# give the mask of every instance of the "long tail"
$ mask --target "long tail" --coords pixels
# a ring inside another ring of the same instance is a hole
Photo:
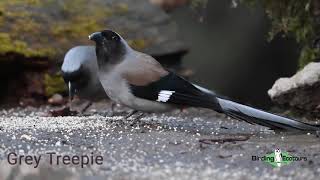
[[[315,125],[309,124],[295,120],[284,117],[270,113],[257,109],[237,103],[232,101],[217,97],[219,103],[223,112],[231,117],[238,119],[243,120],[250,123],[257,124],[268,127],[275,130],[296,131],[318,131],[320,130],[320,126],[319,125]]]
[[[234,118],[238,119],[243,120],[252,124],[257,124],[268,127],[274,130],[295,131],[320,131],[320,125],[314,125],[291,119],[270,113],[254,108],[244,105],[219,97],[212,91],[197,85],[193,84],[197,88],[213,97],[217,100],[220,106],[218,110]]]

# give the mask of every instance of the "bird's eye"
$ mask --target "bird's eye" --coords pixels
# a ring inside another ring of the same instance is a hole
[[[112,40],[117,40],[117,37],[116,36],[112,36]]]

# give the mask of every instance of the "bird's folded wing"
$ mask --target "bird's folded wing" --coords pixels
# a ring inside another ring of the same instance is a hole
[[[167,103],[185,106],[192,106],[197,107],[212,108],[218,111],[220,110],[219,104],[217,102],[216,98],[213,94],[209,94],[202,91],[186,80],[179,76],[174,73],[170,72],[168,75],[164,76],[158,80],[150,83],[144,86],[138,86],[130,83],[131,92],[137,97],[154,101],[157,101],[163,103]]]
[[[137,86],[144,86],[157,81],[163,77],[169,74],[169,72],[164,69],[159,62],[154,59],[150,56],[145,54],[136,52],[132,57],[128,58],[130,60],[125,61],[119,65],[118,69],[119,69],[120,73],[125,80],[130,84]]]

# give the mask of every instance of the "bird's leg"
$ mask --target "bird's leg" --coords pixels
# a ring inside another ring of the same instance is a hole
[[[111,111],[114,112],[114,110],[116,103],[115,102],[111,102]]]
[[[86,106],[82,109],[80,113],[83,114],[92,104],[92,102],[91,101],[87,101],[87,102]]]
[[[110,106],[111,111],[109,115],[112,116],[114,116],[114,114],[116,103],[112,101],[111,104],[111,108]]]
[[[136,124],[138,124],[138,122],[142,119],[140,118],[144,117],[145,113],[141,112],[140,113],[140,114],[133,119],[130,124],[132,126]]]
[[[134,120],[140,120],[143,116],[144,118],[145,113],[141,112]]]
[[[110,109],[111,110],[101,113],[102,116],[107,117],[111,117],[115,115],[115,106],[118,104],[116,103],[112,101],[111,100]]]
[[[125,116],[125,119],[131,118],[130,117],[138,112],[137,110],[132,110],[130,113]]]

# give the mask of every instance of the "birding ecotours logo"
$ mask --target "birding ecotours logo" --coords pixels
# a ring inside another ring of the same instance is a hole
[[[281,150],[277,148],[271,153],[261,157],[259,156],[252,156],[252,161],[262,161],[272,166],[273,167],[281,167],[289,164],[295,161],[307,161],[307,157],[301,156],[296,156],[292,155],[285,151],[281,151]]]

